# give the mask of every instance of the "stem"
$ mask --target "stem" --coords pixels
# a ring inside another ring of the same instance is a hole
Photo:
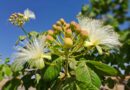
[[[67,77],[70,77],[68,70],[68,63],[69,59],[68,50],[66,50],[65,53],[65,73]]]
[[[63,42],[64,40],[62,34],[60,34],[60,37]]]
[[[61,46],[61,45],[57,40],[53,41],[58,45]]]
[[[61,44],[61,42],[58,36],[56,36],[57,41]]]
[[[29,38],[28,33],[26,31],[22,26],[21,28],[25,35]]]
[[[22,27],[21,28],[22,30],[26,36],[29,42],[30,43],[34,41],[29,37],[29,36],[27,31]]]
[[[73,49],[69,55],[71,55],[75,52],[79,50],[81,46],[82,48],[83,44],[83,41],[79,41],[82,43],[77,43],[75,44]]]

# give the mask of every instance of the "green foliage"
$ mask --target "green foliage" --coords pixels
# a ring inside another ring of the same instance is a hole
[[[0,66],[0,81],[6,77],[11,77],[13,73],[11,69],[9,63],[8,65],[9,59],[10,58],[6,58],[4,62],[4,64],[3,62]]]
[[[130,32],[129,28],[130,30],[130,15],[127,13],[130,13],[129,6],[129,0],[90,0],[90,5],[84,5],[82,9],[80,14],[78,15],[88,16],[94,18],[96,18],[101,19],[105,21],[105,24],[109,24],[113,26],[115,30],[120,36],[120,41],[122,42],[122,46],[119,51],[118,53],[111,53],[108,55],[100,56],[96,57],[103,62],[110,65],[114,67],[119,71],[118,76],[120,76],[121,80],[126,80],[123,78],[130,74],[129,67],[130,67],[129,63],[130,63]],[[126,85],[126,90],[128,89],[129,90],[130,85]],[[114,81],[110,80],[113,82],[116,82]],[[110,83],[111,85],[113,84],[111,83]],[[109,79],[108,81],[110,81]],[[120,83],[122,83],[121,81]],[[123,72],[125,73],[122,73]]]
[[[54,62],[50,63],[50,65],[49,65],[44,69],[43,70],[43,75],[42,75],[44,80],[49,81],[53,80],[57,77],[58,77],[59,74],[61,70],[61,64],[62,58],[58,57],[60,58],[58,58],[52,61]]]
[[[112,76],[117,75],[117,73],[118,73],[116,69],[112,68],[112,67],[107,65],[100,62],[94,61],[87,61],[87,65],[92,68],[96,73],[97,70],[97,73],[103,75],[101,76],[110,75],[114,75]]]
[[[83,61],[81,64],[80,62],[75,71],[76,75],[76,79],[79,83],[78,82],[80,90],[88,90],[86,89],[91,90],[99,90],[100,86],[101,86],[101,82],[99,78],[96,73],[87,66],[86,65]]]

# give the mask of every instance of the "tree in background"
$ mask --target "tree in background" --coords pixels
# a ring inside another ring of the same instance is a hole
[[[116,82],[120,84],[124,84],[126,90],[130,90],[130,77],[129,79],[130,71],[130,12],[129,7],[130,1],[126,0],[90,0],[90,4],[88,5],[84,5],[82,8],[81,13],[78,14],[81,15],[86,16],[88,17],[102,19],[107,23],[104,24],[108,24],[112,25],[117,33],[119,33],[120,37],[120,41],[122,42],[122,47],[120,49],[118,54],[113,51],[112,51],[109,53],[103,53],[106,55],[100,55],[96,57],[103,62],[108,64],[114,67],[118,70],[119,73],[118,76],[112,79],[113,78],[109,78],[107,79],[109,87],[113,87],[115,83]],[[90,58],[92,58],[91,56]]]

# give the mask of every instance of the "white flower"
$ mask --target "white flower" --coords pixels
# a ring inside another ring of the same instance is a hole
[[[44,63],[44,58],[52,59],[51,58],[51,56],[44,53],[45,45],[45,39],[41,38],[35,38],[34,37],[33,42],[29,42],[29,40],[27,43],[23,43],[23,46],[18,46],[16,49],[16,53],[13,54],[13,56],[14,60],[15,60],[13,64],[14,68],[15,69],[23,67],[24,64],[28,62],[29,66],[34,67],[40,69],[44,67],[45,66]]]
[[[85,42],[85,46],[100,46],[98,45],[106,46],[110,48],[116,48],[121,45],[118,39],[118,36],[114,31],[112,27],[108,25],[106,26],[104,26],[102,21],[98,20],[91,19],[86,17],[79,17],[78,20],[82,30],[84,30],[88,32],[88,36],[89,40]]]
[[[31,17],[31,19],[35,19],[36,18],[34,12],[28,9],[27,8],[24,12],[24,16],[25,20],[29,20]]]

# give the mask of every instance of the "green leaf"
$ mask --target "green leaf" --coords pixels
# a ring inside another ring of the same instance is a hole
[[[2,71],[0,71],[0,81],[4,78],[2,74]]]
[[[6,64],[10,62],[10,58],[6,58],[4,63]]]
[[[38,32],[34,31],[33,31],[28,34],[33,37],[34,37],[38,35]]]
[[[47,81],[54,80],[52,79],[56,78],[61,70],[61,58],[58,58],[56,59],[51,63],[50,64],[48,67],[43,70],[44,71],[43,75],[43,79]]]
[[[15,45],[18,45],[20,41],[22,41],[26,39],[26,36],[22,35],[23,36],[19,36],[18,40],[16,41]]]
[[[71,78],[67,78],[64,80],[57,80],[54,86],[53,84],[53,87],[51,87],[51,90],[83,90],[81,89],[80,88],[77,83],[77,79],[76,81],[75,77],[69,77]]]
[[[96,73],[87,66],[86,66],[85,62],[81,62],[81,64],[80,62],[75,71],[76,75],[76,79],[78,82],[78,84],[81,89],[82,90],[99,90],[100,86],[101,86],[101,82],[99,78]]]
[[[19,41],[22,41],[26,39],[26,36],[19,36]]]
[[[116,75],[117,75],[118,71],[117,73],[117,70],[112,67],[97,61],[87,61],[87,65],[97,73],[101,74],[102,75],[113,75],[111,76]]]
[[[76,80],[72,78],[67,78],[63,83],[61,88],[58,89],[61,90],[81,90],[76,87]]]
[[[11,76],[12,75],[12,71],[10,67],[6,65],[3,66],[3,71],[5,76]]]

